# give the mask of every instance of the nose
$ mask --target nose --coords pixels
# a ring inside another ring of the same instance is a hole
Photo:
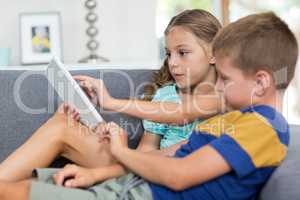
[[[177,67],[178,65],[178,60],[176,56],[174,55],[170,55],[170,57],[168,59],[168,65],[171,67]]]

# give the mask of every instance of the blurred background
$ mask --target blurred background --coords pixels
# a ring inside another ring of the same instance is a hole
[[[158,61],[164,58],[163,45],[163,32],[171,17],[186,9],[199,8],[207,10],[211,12],[225,25],[239,18],[249,14],[272,10],[284,19],[290,26],[298,37],[300,37],[300,0],[266,0],[262,1],[256,0],[95,0],[97,6],[94,11],[97,15],[98,19],[95,25],[98,29],[98,34],[96,38],[99,43],[97,53],[109,58],[111,62],[132,62],[133,60],[148,63],[159,64]],[[0,48],[10,48],[11,52],[10,65],[20,65],[20,38],[22,34],[20,28],[20,14],[25,13],[36,13],[59,12],[61,20],[61,46],[63,54],[63,60],[67,63],[75,63],[88,53],[86,47],[86,43],[88,39],[86,32],[88,25],[85,18],[88,11],[85,6],[86,0],[28,0],[24,1],[16,0],[0,0],[1,5],[0,12]]]

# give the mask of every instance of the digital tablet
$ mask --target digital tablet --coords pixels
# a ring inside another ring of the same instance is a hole
[[[103,119],[97,111],[85,93],[69,72],[64,66],[62,62],[58,58],[54,57],[50,62],[47,68],[47,78],[49,82],[55,90],[62,101],[70,104],[76,107],[80,115],[80,122],[93,129],[98,123],[103,121]]]

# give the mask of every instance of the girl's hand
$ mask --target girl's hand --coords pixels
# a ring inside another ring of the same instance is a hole
[[[95,169],[90,169],[77,166],[78,165],[68,164],[62,170],[52,176],[55,183],[56,184],[60,186],[71,188],[86,188],[91,186],[95,184],[96,182],[96,176],[94,170]]]
[[[67,103],[63,103],[63,112],[71,116],[72,118],[73,119],[77,121],[81,120],[80,119],[80,114],[76,107],[73,106]]]
[[[102,140],[106,138],[110,141],[110,149],[112,154],[118,159],[118,157],[123,150],[127,148],[128,148],[128,136],[126,132],[116,124],[114,122],[106,123],[104,135],[102,136]]]
[[[88,76],[80,75],[76,75],[78,76],[73,76],[74,79],[80,82],[79,83],[79,84],[83,89],[95,105],[101,106],[105,108],[107,107],[106,105],[110,103],[113,98],[110,95],[102,79],[96,79]]]

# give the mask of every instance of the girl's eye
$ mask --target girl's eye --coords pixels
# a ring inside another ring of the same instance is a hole
[[[169,58],[171,54],[168,52],[166,52],[165,55],[168,59]]]
[[[190,52],[186,51],[179,51],[180,56],[184,56],[188,54]]]

